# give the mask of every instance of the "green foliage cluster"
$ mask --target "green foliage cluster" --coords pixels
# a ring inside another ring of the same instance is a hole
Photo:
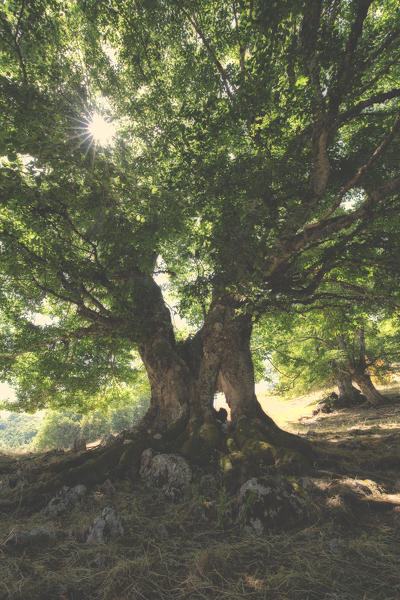
[[[366,370],[383,383],[393,370],[397,368],[400,355],[400,322],[397,313],[391,315],[378,309],[372,313],[355,306],[345,305],[341,307],[336,306],[320,310],[312,310],[297,314],[275,315],[271,318],[261,320],[254,333],[254,344],[259,346],[258,355],[258,364],[261,356],[274,371],[278,380],[275,391],[288,395],[303,393],[323,387],[336,385],[336,374],[338,370],[346,371],[349,367],[362,365],[362,371]],[[361,328],[363,333],[363,347],[360,346],[360,332]]]
[[[168,273],[179,309],[193,327],[201,328],[214,297],[225,298],[237,315],[258,318],[274,306],[284,310],[299,304],[347,299],[359,301],[365,292],[398,298],[399,215],[400,89],[400,8],[397,0],[327,0],[267,2],[261,0],[237,2],[146,0],[66,0],[62,2],[5,0],[0,7],[0,285],[0,377],[17,388],[20,406],[28,409],[78,407],[90,399],[110,398],[116,381],[134,385],[140,376],[131,354],[153,336],[164,335],[164,345],[174,347],[173,332],[154,277],[161,271]],[[114,146],[99,147],[88,133],[87,126],[95,111],[118,125]],[[33,317],[37,313],[51,315],[48,325],[38,325]]]
[[[101,410],[94,410],[84,413],[79,413],[75,410],[71,409],[41,411],[34,414],[1,412],[0,419],[0,449],[6,451],[20,451],[43,450],[55,448],[67,448],[72,446],[76,438],[83,438],[89,443],[111,433],[117,433],[139,422],[148,407],[148,397],[138,397],[134,398],[130,395],[122,401],[112,403]]]
[[[46,415],[42,426],[34,440],[35,449],[41,450],[53,448],[67,448],[72,446],[76,438],[83,438],[89,443],[111,433],[117,433],[138,423],[143,416],[148,407],[148,399],[139,399],[127,406],[110,407],[104,412],[98,410],[83,415],[70,410],[48,411]]]
[[[27,450],[33,447],[34,441],[43,424],[43,413],[41,412],[34,415],[17,413],[9,413],[3,410],[0,414],[0,450],[4,451],[15,450]]]

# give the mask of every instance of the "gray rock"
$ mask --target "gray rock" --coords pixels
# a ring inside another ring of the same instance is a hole
[[[286,479],[280,478],[265,478],[253,478],[244,483],[239,490],[237,502],[238,504],[239,519],[246,532],[259,534],[270,529],[296,523],[303,515],[303,507],[292,486]]]
[[[18,548],[23,549],[28,546],[35,547],[50,545],[54,544],[56,540],[54,533],[46,529],[33,529],[29,531],[16,530],[10,533],[4,544],[7,548]]]
[[[114,508],[110,507],[105,507],[102,512],[101,515],[97,517],[89,528],[86,539],[86,543],[97,543],[104,544],[110,539],[123,534],[124,532],[120,516]]]
[[[299,482],[300,486],[304,489],[307,489],[313,486],[313,482],[311,478],[306,476],[302,477],[301,477]]]
[[[188,463],[182,456],[171,454],[154,454],[153,450],[149,448],[142,453],[140,468],[140,477],[145,481],[148,486],[160,487],[166,496],[172,500],[177,500],[182,494],[182,488],[190,483],[192,476],[192,472]]]
[[[54,498],[52,498],[46,507],[45,511],[48,516],[55,518],[71,510],[74,506],[80,502],[87,492],[87,488],[82,483],[72,488],[65,486],[60,490]]]
[[[110,496],[114,494],[115,494],[116,490],[110,479],[107,479],[101,484],[100,489],[103,493]]]

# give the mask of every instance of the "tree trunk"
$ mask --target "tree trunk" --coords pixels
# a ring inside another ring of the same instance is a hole
[[[227,403],[230,408],[235,440],[242,451],[249,456],[252,461],[265,462],[269,463],[284,460],[303,460],[310,450],[309,445],[297,436],[281,430],[275,423],[263,410],[257,399],[255,392],[254,369],[252,360],[250,343],[252,328],[251,317],[242,315],[235,317],[232,310],[228,309],[225,315],[223,342],[221,349],[221,357],[220,370],[218,376],[218,389],[224,393]]]
[[[339,402],[342,407],[352,406],[362,401],[361,395],[359,390],[352,385],[352,378],[350,374],[344,373],[337,373],[336,376],[336,381],[339,393]]]
[[[380,404],[384,399],[384,398],[374,386],[369,375],[365,373],[354,373],[353,378],[354,380],[360,388],[361,392],[366,398],[368,403],[372,406]]]
[[[159,286],[151,279],[148,288],[146,312],[143,316],[148,324],[138,348],[142,360],[146,369],[151,389],[151,398],[150,407],[144,419],[144,425],[153,433],[164,433],[168,430],[184,428],[189,416],[189,407],[195,393],[195,381],[188,365],[179,354],[175,339],[169,310],[166,306]]]
[[[176,449],[201,462],[208,460],[212,451],[221,445],[221,431],[213,413],[213,400],[220,361],[218,337],[209,333],[220,332],[219,319],[221,308],[217,303],[211,306],[202,330],[195,336],[177,344],[175,340],[169,311],[166,307],[159,287],[153,282],[153,292],[149,297],[146,317],[152,324],[152,330],[146,334],[138,349],[145,366],[151,387],[151,398],[150,407],[142,422],[151,435],[160,434],[167,443],[172,441]]]
[[[198,334],[182,343],[175,343],[169,312],[164,303],[161,293],[157,285],[158,292],[152,296],[153,306],[147,311],[153,322],[153,329],[139,346],[139,351],[147,371],[151,388],[151,401],[150,408],[144,419],[144,424],[151,435],[158,433],[166,440],[173,440],[176,449],[194,461],[202,463],[209,461],[217,449],[223,452],[227,443],[213,409],[214,394],[218,386],[224,393],[231,411],[233,434],[237,450],[244,451],[259,465],[265,459],[269,464],[273,464],[279,453],[277,449],[284,447],[303,451],[310,447],[303,440],[278,428],[272,419],[265,414],[257,400],[254,387],[254,372],[250,347],[252,326],[250,317],[241,315],[236,316],[232,301],[227,296],[214,298],[211,304],[202,329]]]
[[[145,366],[149,380],[151,391],[151,400],[149,410],[145,417],[146,426],[154,433],[164,433],[174,427],[184,427],[189,417],[189,406],[195,391],[195,384],[187,366],[177,353],[172,344],[167,341],[163,335],[157,334],[140,345],[139,352]]]

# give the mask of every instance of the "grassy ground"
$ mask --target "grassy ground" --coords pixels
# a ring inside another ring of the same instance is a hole
[[[240,600],[398,600],[400,596],[400,408],[399,389],[393,387],[385,389],[386,403],[377,410],[358,408],[312,418],[311,397],[293,400],[279,408],[277,400],[262,398],[272,417],[312,441],[317,452],[313,472],[301,482],[306,488],[310,510],[307,517],[295,527],[272,531],[258,536],[245,534],[230,516],[230,501],[221,487],[209,500],[194,486],[182,501],[175,504],[166,501],[159,490],[147,488],[138,481],[122,480],[114,482],[115,493],[106,492],[99,487],[91,490],[85,501],[64,518],[50,520],[42,510],[28,516],[22,509],[3,514],[0,523],[0,600],[173,600]],[[85,530],[102,508],[113,505],[123,517],[125,532],[123,536],[105,545],[87,545],[83,540]],[[13,529],[51,528],[57,538],[53,545],[11,552],[4,543]],[[19,469],[58,460],[57,455],[34,455],[19,463]],[[3,459],[10,469],[16,459]],[[206,512],[212,503],[215,511]]]

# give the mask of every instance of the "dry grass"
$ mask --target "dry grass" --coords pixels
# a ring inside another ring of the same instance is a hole
[[[0,600],[320,600],[398,600],[400,596],[400,540],[398,533],[400,522],[400,406],[393,398],[396,389],[386,390],[393,399],[376,411],[361,409],[293,422],[292,428],[314,440],[318,455],[310,496],[310,518],[296,529],[257,536],[246,535],[236,524],[223,516],[230,511],[221,489],[218,516],[201,517],[204,500],[195,486],[182,502],[175,504],[167,503],[159,491],[128,480],[115,481],[116,493],[108,497],[98,489],[92,490],[81,506],[76,507],[67,517],[52,521],[41,511],[29,516],[19,511],[2,515],[0,522]],[[89,545],[83,542],[85,529],[103,507],[113,505],[122,516],[125,532],[123,536],[105,545]],[[48,528],[56,533],[55,545],[11,552],[1,544],[13,529],[29,530],[35,527]],[[292,414],[311,415],[312,398],[304,397],[292,401],[281,410],[279,423],[294,421]],[[45,466],[57,456],[27,456],[29,464]]]
[[[156,518],[150,517],[147,511],[128,509],[124,512],[126,534],[116,542],[103,546],[89,546],[73,539],[66,525],[66,539],[58,541],[54,548],[15,556],[4,554],[0,561],[0,597],[5,600],[85,599],[108,600],[140,599],[237,600],[241,599],[296,600],[397,600],[400,596],[399,559],[399,540],[394,530],[375,521],[367,533],[361,526],[350,529],[332,521],[314,525],[303,530],[276,535],[245,537],[236,530],[195,529],[192,522],[185,520],[179,507],[168,507]],[[160,522],[168,529],[168,537],[160,536]]]

